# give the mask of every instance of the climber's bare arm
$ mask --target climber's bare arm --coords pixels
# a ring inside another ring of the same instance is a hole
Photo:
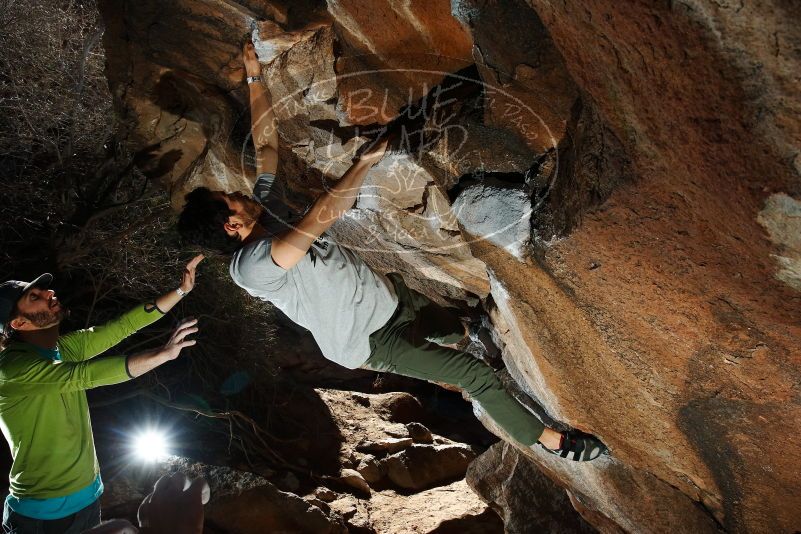
[[[370,168],[381,160],[387,147],[387,140],[384,139],[355,159],[353,164],[332,188],[319,197],[298,224],[291,230],[273,239],[271,253],[273,261],[283,269],[290,269],[302,259],[314,241],[353,205]]]
[[[263,80],[249,83],[252,138],[255,146],[257,174],[276,173],[278,161],[278,140],[277,123],[268,89]],[[247,42],[243,49],[243,59],[247,76],[261,76],[261,67],[252,42]]]

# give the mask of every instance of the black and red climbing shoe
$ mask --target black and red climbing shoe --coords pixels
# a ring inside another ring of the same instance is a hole
[[[555,450],[542,446],[545,450],[562,458],[575,461],[590,461],[596,459],[608,449],[597,437],[575,430],[571,430],[562,433],[562,440],[560,448]]]
[[[502,356],[501,351],[494,342],[492,335],[488,327],[480,319],[468,323],[468,336],[473,343],[482,351],[484,356],[490,361],[500,360]]]

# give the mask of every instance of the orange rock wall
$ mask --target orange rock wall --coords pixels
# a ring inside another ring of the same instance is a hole
[[[793,231],[801,214],[800,91],[801,14],[795,4],[778,0],[753,3],[518,1],[369,2],[346,0],[288,5],[279,2],[215,3],[202,0],[103,2],[109,79],[132,147],[150,158],[141,166],[171,190],[177,207],[185,191],[199,185],[246,190],[254,177],[247,149],[247,125],[238,46],[257,27],[265,46],[277,50],[264,67],[275,98],[298,104],[280,112],[283,174],[300,195],[312,195],[344,170],[359,138],[388,122],[404,106],[421,101],[450,72],[477,72],[486,97],[467,96],[447,108],[469,141],[454,147],[453,139],[438,139],[416,158],[393,156],[375,172],[375,183],[389,191],[399,169],[420,189],[397,207],[386,194],[356,207],[361,216],[338,229],[343,242],[358,244],[377,236],[382,250],[365,252],[366,260],[381,270],[402,270],[412,284],[441,300],[484,300],[504,349],[504,361],[518,384],[560,422],[597,434],[611,447],[611,457],[586,465],[569,465],[541,452],[527,452],[568,494],[585,518],[603,531],[666,532],[793,532],[801,529],[801,353],[801,248]],[[530,257],[522,261],[484,240],[459,231],[448,208],[456,183],[489,172],[532,192]]]

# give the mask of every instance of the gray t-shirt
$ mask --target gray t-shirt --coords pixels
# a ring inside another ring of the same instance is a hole
[[[398,301],[391,283],[384,275],[374,272],[353,252],[340,246],[323,235],[312,246],[309,252],[292,269],[286,270],[275,264],[271,256],[271,238],[251,242],[234,253],[230,266],[230,273],[234,282],[252,295],[271,302],[296,323],[310,330],[325,357],[350,369],[360,367],[370,357],[369,336],[388,322],[397,307]],[[271,187],[275,179],[272,175],[264,174],[259,177],[253,194],[270,212],[281,209],[276,187]],[[286,224],[294,218],[288,209]],[[276,226],[286,226],[279,222]]]

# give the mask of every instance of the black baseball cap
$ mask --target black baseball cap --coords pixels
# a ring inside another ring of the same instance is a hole
[[[32,287],[41,287],[46,288],[53,282],[53,276],[49,273],[45,273],[30,282],[26,282],[15,280],[10,280],[0,284],[0,332],[5,332],[8,324],[11,319],[11,314],[22,295]]]

